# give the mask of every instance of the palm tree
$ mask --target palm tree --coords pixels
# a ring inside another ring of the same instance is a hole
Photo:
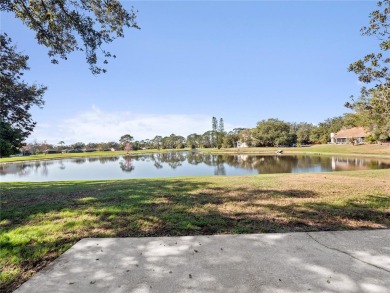
[[[58,144],[59,144],[61,149],[62,151],[62,146],[66,143],[64,141],[60,141]]]

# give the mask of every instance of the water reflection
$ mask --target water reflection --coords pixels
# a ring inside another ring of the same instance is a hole
[[[60,164],[59,168],[62,170],[64,170],[66,167],[63,161],[64,160],[59,160],[59,166]]]
[[[389,168],[389,164],[385,162],[383,162],[379,160],[372,160],[368,161],[368,162],[363,159],[359,158],[348,158],[332,157],[332,170],[337,171],[343,171],[359,169],[361,170],[368,169],[378,169]]]
[[[99,157],[89,157],[88,160],[88,162],[94,162],[99,160]]]
[[[87,160],[86,158],[75,158],[77,159],[72,159],[72,163],[73,162],[77,164],[82,164],[88,161]]]
[[[18,163],[6,164],[0,164],[0,175],[15,174],[19,176],[27,176],[31,174],[37,174],[43,176],[48,176],[49,172],[49,166],[53,165],[54,161],[49,160],[46,160],[42,161],[38,161]],[[61,167],[61,163],[63,162],[60,162],[60,169]]]
[[[120,159],[119,158],[118,156],[113,156],[111,157],[98,157],[99,162],[102,164],[108,163],[109,162],[114,162]]]
[[[202,175],[228,175],[313,172],[357,170],[390,168],[390,159],[351,157],[298,155],[292,156],[280,156],[222,155],[214,155],[197,152],[170,152],[135,156],[123,156],[78,158],[55,160],[50,160],[16,163],[0,164],[1,181],[31,181],[99,179],[110,179],[152,177],[158,177]]]
[[[133,171],[135,167],[133,166],[131,160],[132,162],[132,157],[130,156],[124,156],[123,158],[124,160],[120,162],[120,169],[121,167],[122,171],[129,172]]]
[[[183,163],[186,159],[186,152],[170,152],[168,153],[164,153],[153,155],[152,154],[151,159],[156,167],[157,168],[161,168],[163,167],[162,163],[167,163],[170,168],[175,169],[178,167],[182,166],[182,161]]]

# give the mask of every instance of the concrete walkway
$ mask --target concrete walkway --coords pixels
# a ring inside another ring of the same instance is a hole
[[[52,263],[15,291],[19,293],[26,292],[84,292],[255,292],[390,292],[390,230],[376,230],[372,231],[353,231],[298,233],[172,237],[83,239]]]

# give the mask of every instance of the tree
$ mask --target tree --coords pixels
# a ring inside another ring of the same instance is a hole
[[[98,63],[98,55],[97,53],[100,49],[104,56],[103,64],[108,63],[108,57],[116,57],[101,47],[102,45],[110,43],[116,38],[124,36],[124,28],[139,28],[136,22],[136,14],[132,7],[129,12],[124,9],[119,1],[115,0],[108,1],[104,0],[63,0],[59,1],[49,0],[37,1],[15,0],[4,0],[0,2],[0,11],[11,12],[18,18],[29,28],[34,31],[38,44],[45,46],[49,49],[48,54],[53,63],[58,63],[58,58],[66,60],[69,53],[76,51],[84,51],[89,67],[93,74],[97,74],[106,71]]]
[[[36,147],[35,152],[38,153],[46,153],[49,149],[53,149],[54,147],[54,146],[46,142],[48,141],[44,140],[43,142],[39,143],[35,142]]]
[[[184,137],[179,135],[175,135],[173,139],[174,139],[174,148],[181,149],[179,148],[184,148],[186,144],[186,141]]]
[[[378,9],[370,13],[370,20],[369,25],[362,28],[361,33],[365,36],[376,36],[379,40],[379,53],[370,53],[360,60],[350,64],[348,70],[358,75],[358,80],[364,83],[369,87],[363,86],[361,90],[360,95],[356,100],[351,96],[352,103],[346,103],[345,106],[355,111],[358,115],[362,116],[361,120],[364,126],[368,126],[373,132],[374,136],[378,139],[388,139],[390,136],[390,73],[389,66],[390,60],[388,51],[390,50],[390,0],[385,0],[377,3]]]
[[[109,150],[109,146],[108,143],[102,142],[100,143],[98,143],[97,149],[101,151],[105,151]]]
[[[15,135],[22,139],[19,143],[19,139],[6,141],[6,138],[4,137],[6,145],[12,145],[12,153],[15,153],[19,147],[21,147],[22,142],[33,130],[36,124],[33,120],[29,111],[32,106],[42,107],[44,103],[43,99],[43,95],[46,90],[46,87],[34,84],[30,85],[23,81],[22,78],[24,71],[30,70],[27,64],[28,57],[17,52],[15,46],[12,46],[12,40],[5,34],[0,34],[0,118],[1,126],[5,127],[4,131],[9,133],[11,127]]]
[[[87,144],[86,145],[87,149],[90,150],[96,150],[98,146],[98,144],[96,143],[91,142]]]
[[[121,137],[119,141],[122,148],[124,148],[126,144],[130,144],[133,140],[133,138],[130,134],[126,134],[122,136]]]
[[[217,147],[219,150],[222,146],[225,135],[224,127],[224,123],[223,118],[220,118],[218,126],[217,137]]]
[[[62,150],[64,145],[65,145],[65,142],[64,141],[60,141],[59,143],[58,141],[59,149],[60,150]]]
[[[213,135],[213,131],[207,131],[202,135],[201,140],[202,147],[206,148],[210,148],[214,146],[212,146]]]
[[[249,147],[251,144],[251,131],[250,129],[242,128],[234,128],[234,129],[226,134],[224,134],[223,142],[223,146],[226,148],[230,148],[235,147],[237,146],[237,142],[240,141],[245,142]]]
[[[232,148],[236,146],[238,140],[239,142],[240,138],[238,132],[237,134],[234,130],[229,132],[225,135],[223,142],[223,147],[228,148]]]
[[[59,1],[49,0],[36,1],[16,0],[1,0],[0,5],[0,11],[12,13],[23,22],[26,26],[35,31],[38,44],[44,45],[49,49],[48,53],[53,63],[58,63],[58,58],[67,59],[67,55],[74,51],[85,51],[86,59],[92,73],[96,74],[107,71],[98,64],[98,56],[97,51],[101,50],[105,58],[102,64],[108,64],[107,58],[116,56],[102,48],[103,44],[110,43],[118,37],[124,37],[124,27],[138,28],[136,21],[136,15],[132,8],[128,13],[117,0],[108,1],[104,0],[63,0]],[[34,105],[42,107],[44,103],[42,97],[47,87],[35,85],[28,85],[20,79],[24,71],[29,69],[27,65],[28,57],[17,53],[11,43],[11,39],[5,34],[0,34],[0,116],[1,122],[7,123],[7,127],[11,127],[22,136],[23,140],[30,134],[36,123],[32,120],[28,110]],[[13,149],[18,149],[15,144]]]
[[[19,150],[23,145],[24,136],[22,131],[20,129],[14,128],[8,123],[4,122],[0,120],[0,157],[5,157],[19,152]]]
[[[161,141],[161,145],[162,149],[167,149],[172,148],[172,142],[169,136],[164,136],[166,137],[163,137]]]
[[[345,126],[344,117],[342,116],[339,116],[335,117],[326,119],[324,122],[319,123],[317,127],[314,127],[311,131],[310,137],[310,141],[314,143],[326,143],[330,141],[330,135],[331,133],[335,133],[339,131]]]
[[[176,149],[183,148],[185,145],[185,138],[182,136],[178,136],[174,134],[169,135],[171,136],[167,136],[163,138],[162,139],[161,144],[162,142],[162,147],[165,149],[171,149],[178,148]]]
[[[147,149],[149,149],[151,145],[151,140],[149,139],[145,139],[144,143],[144,147]]]
[[[224,132],[224,123],[223,118],[220,118],[218,126],[218,132],[220,132],[220,133]]]
[[[249,129],[243,128],[235,128],[230,132],[238,135],[242,132],[242,131],[247,130]]]
[[[133,150],[132,149],[132,145],[128,142],[125,144],[124,150],[128,151],[126,152],[129,153],[129,151]]]
[[[217,133],[218,121],[216,117],[212,117],[212,132],[211,143],[211,147],[216,147],[217,145]]]
[[[290,131],[290,125],[283,121],[273,118],[269,119],[258,122],[257,126],[252,132],[253,138],[257,141],[257,145],[264,146],[270,146],[289,145],[294,142],[294,138]]]
[[[141,143],[138,141],[136,141],[129,146],[131,146],[131,150],[132,150],[136,151],[141,149]]]
[[[239,131],[239,137],[242,142],[246,143],[247,146],[252,146],[253,142],[252,131],[251,129],[240,128],[238,128],[243,130]]]
[[[162,138],[163,140],[162,136],[157,136],[159,135],[155,136],[152,140],[152,142],[153,148],[160,150],[159,149],[161,148],[162,144]]]
[[[201,146],[201,142],[202,136],[195,133],[194,133],[187,136],[186,141],[187,146],[193,149],[198,148]]]
[[[78,142],[74,144],[73,143],[72,148],[75,149],[80,150],[84,148],[85,147],[85,143],[81,142]]]
[[[295,134],[296,132],[296,137],[297,143],[301,145],[304,144],[309,144],[310,142],[310,136],[312,131],[314,127],[313,125],[305,122],[301,122],[301,123],[296,124],[296,129]]]

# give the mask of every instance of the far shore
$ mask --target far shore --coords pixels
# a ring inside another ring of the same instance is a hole
[[[282,150],[284,154],[296,154],[319,155],[336,155],[345,156],[349,155],[356,156],[375,157],[390,158],[390,143],[384,144],[367,144],[354,146],[349,144],[341,144],[337,145],[331,144],[314,145],[301,147],[261,147],[239,148],[223,148],[219,149],[213,148],[200,148],[195,150],[202,152],[213,154],[236,154],[259,155],[274,155],[278,150]],[[123,156],[126,155],[139,155],[155,153],[160,153],[176,151],[190,151],[189,147],[182,149],[152,149],[133,151],[128,152],[123,150],[119,151],[103,151],[76,153],[39,154],[39,155],[8,157],[0,158],[0,163],[7,163],[29,161],[40,160],[59,159],[85,157]]]
[[[43,154],[24,156],[6,157],[0,159],[0,164],[3,163],[30,161],[42,160],[59,159],[75,158],[84,157],[105,157],[118,156],[133,155],[137,155],[157,153],[162,153],[176,151],[187,151],[191,149],[185,148],[183,149],[152,149],[133,151],[127,151],[123,150],[119,151],[98,151],[92,152],[70,153]]]
[[[282,150],[284,154],[296,154],[319,155],[337,155],[344,156],[349,155],[356,156],[375,157],[390,158],[390,143],[385,144],[365,144],[354,146],[350,144],[327,144],[313,145],[301,147],[261,147],[239,148],[206,149],[201,149],[199,151],[216,154],[236,154],[259,155],[275,154],[278,150]]]

